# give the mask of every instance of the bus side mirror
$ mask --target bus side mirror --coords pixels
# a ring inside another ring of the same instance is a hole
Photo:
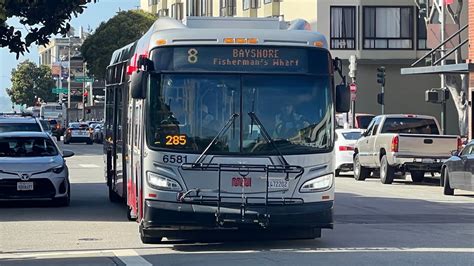
[[[138,72],[133,72],[131,76],[131,97],[134,99],[144,99],[146,98],[146,94],[148,82],[148,76],[149,76],[148,72],[144,71],[140,71]]]
[[[336,86],[336,112],[341,113],[349,112],[350,108],[350,93],[349,88],[345,84],[341,84]]]

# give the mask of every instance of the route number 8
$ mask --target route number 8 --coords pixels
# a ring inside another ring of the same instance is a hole
[[[198,53],[197,49],[193,48],[192,48],[188,50],[188,62],[192,64],[194,64],[198,62]]]

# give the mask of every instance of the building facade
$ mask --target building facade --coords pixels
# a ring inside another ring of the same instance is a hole
[[[88,91],[84,106],[103,105],[103,100],[105,85],[104,81],[98,80],[93,81],[81,78],[86,76],[86,65],[81,54],[80,49],[88,34],[81,31],[79,36],[75,36],[60,38],[54,38],[45,46],[39,46],[39,61],[41,65],[46,65],[51,67],[53,77],[56,81],[56,86],[66,89],[69,87],[68,81],[70,81],[71,96],[70,97],[71,103],[70,108],[83,108],[83,94],[84,90]],[[68,100],[67,93],[62,93],[58,95],[58,100],[67,103]],[[68,78],[70,74],[70,79]]]
[[[419,19],[418,12],[413,0],[395,0],[391,1],[369,0],[206,0],[141,0],[142,9],[149,12],[182,20],[189,16],[224,16],[247,17],[278,17],[286,21],[301,18],[309,22],[313,29],[326,34],[333,57],[342,58],[348,72],[349,57],[354,54],[357,58],[357,75],[355,80],[357,88],[356,112],[381,114],[381,107],[376,100],[381,88],[376,81],[377,67],[386,66],[385,113],[410,113],[432,115],[440,119],[441,105],[425,102],[425,90],[441,87],[439,75],[406,76],[400,75],[400,69],[408,67],[415,61],[429,51],[427,40],[427,31],[423,20]],[[452,100],[447,105],[447,133],[454,134],[459,133],[457,113]]]

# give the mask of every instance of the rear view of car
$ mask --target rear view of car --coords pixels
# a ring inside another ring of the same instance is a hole
[[[86,143],[90,145],[93,144],[93,131],[89,126],[88,124],[82,123],[71,123],[66,131],[64,138],[64,144],[75,143]]]
[[[0,133],[7,132],[42,132],[43,130],[41,125],[38,119],[34,117],[30,116],[23,116],[20,114],[16,115],[12,114],[0,114]]]
[[[335,175],[338,176],[342,172],[353,171],[353,158],[355,147],[356,142],[361,136],[364,130],[360,129],[336,129],[336,135],[335,154],[336,160]]]
[[[70,197],[68,170],[63,157],[73,156],[72,152],[66,151],[62,155],[56,145],[46,133],[28,132],[12,132],[8,133],[0,133],[0,201],[8,200],[41,199],[51,199],[56,205],[65,206],[69,205]]]

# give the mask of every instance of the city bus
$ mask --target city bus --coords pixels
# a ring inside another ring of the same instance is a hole
[[[335,112],[348,112],[350,96],[342,74],[340,60],[332,59],[324,36],[311,30],[310,25],[301,19],[288,24],[275,18],[260,19],[188,17],[184,23],[170,18],[159,18],[145,35],[135,42],[115,51],[107,70],[105,135],[104,148],[105,169],[110,201],[127,203],[128,218],[139,222],[139,232],[143,243],[155,243],[167,238],[194,236],[210,230],[252,230],[278,236],[286,232],[297,238],[316,238],[321,236],[321,229],[333,227],[334,179],[334,142]],[[336,73],[343,82],[336,86]]]

